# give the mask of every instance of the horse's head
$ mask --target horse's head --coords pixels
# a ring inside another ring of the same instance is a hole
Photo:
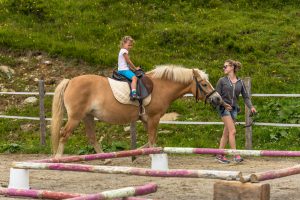
[[[193,78],[194,80],[192,86],[193,84],[192,92],[196,99],[196,101],[200,100],[204,100],[206,103],[207,101],[209,102],[214,106],[220,105],[224,102],[218,92],[216,92],[214,88],[208,80],[208,76],[203,72],[197,69],[193,69]]]

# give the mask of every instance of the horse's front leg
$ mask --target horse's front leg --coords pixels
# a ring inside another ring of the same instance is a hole
[[[150,117],[148,118],[147,125],[148,139],[149,147],[154,147],[156,145],[157,129],[159,123],[160,117],[160,115],[156,115],[152,117]]]
[[[99,144],[96,138],[95,124],[94,117],[93,115],[87,115],[83,120],[83,121],[85,125],[86,134],[89,140],[89,143],[93,146],[96,153],[103,153],[101,142],[102,140],[99,141]],[[104,164],[107,164],[112,162],[112,160],[110,159],[106,159],[105,161],[104,159]]]

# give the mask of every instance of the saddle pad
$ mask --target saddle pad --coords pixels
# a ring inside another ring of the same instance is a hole
[[[137,100],[133,101],[130,100],[130,89],[128,83],[123,81],[119,81],[109,78],[108,77],[108,81],[112,90],[114,96],[117,101],[123,104],[128,104],[132,105],[139,106],[139,102]],[[151,99],[151,95],[150,95],[144,99],[143,100],[143,105],[146,106],[150,103]]]

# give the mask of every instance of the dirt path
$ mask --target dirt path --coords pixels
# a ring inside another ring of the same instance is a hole
[[[40,189],[78,193],[93,193],[129,186],[142,185],[148,182],[156,182],[159,186],[158,190],[155,194],[147,195],[148,198],[154,198],[164,200],[170,199],[189,200],[204,200],[213,199],[213,185],[217,180],[185,178],[160,178],[136,176],[108,174],[104,174],[77,172],[41,171],[30,171],[30,186],[35,189]],[[169,167],[172,169],[206,169],[225,170],[240,171],[246,174],[253,172],[258,172],[289,167],[300,163],[300,159],[276,158],[246,158],[246,161],[242,164],[237,165],[233,164],[226,165],[217,163],[212,156],[169,156]],[[271,188],[271,200],[300,200],[300,175],[296,175],[288,177],[269,181]],[[0,155],[1,164],[0,167],[0,183],[3,187],[8,185],[9,175],[9,168],[12,161],[21,161],[46,158],[48,155],[13,155]],[[135,163],[131,163],[130,158],[125,158],[115,159],[111,165],[123,166],[146,167],[150,167],[150,160],[148,156],[142,156]],[[102,164],[101,161],[93,161],[91,162],[86,162],[86,164]],[[0,199],[13,199],[6,197],[0,197]]]

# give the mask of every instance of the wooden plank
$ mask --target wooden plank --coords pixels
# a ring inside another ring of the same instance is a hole
[[[216,200],[270,200],[270,186],[269,184],[247,183],[243,183],[235,181],[219,181],[214,184],[214,194],[213,199]]]

